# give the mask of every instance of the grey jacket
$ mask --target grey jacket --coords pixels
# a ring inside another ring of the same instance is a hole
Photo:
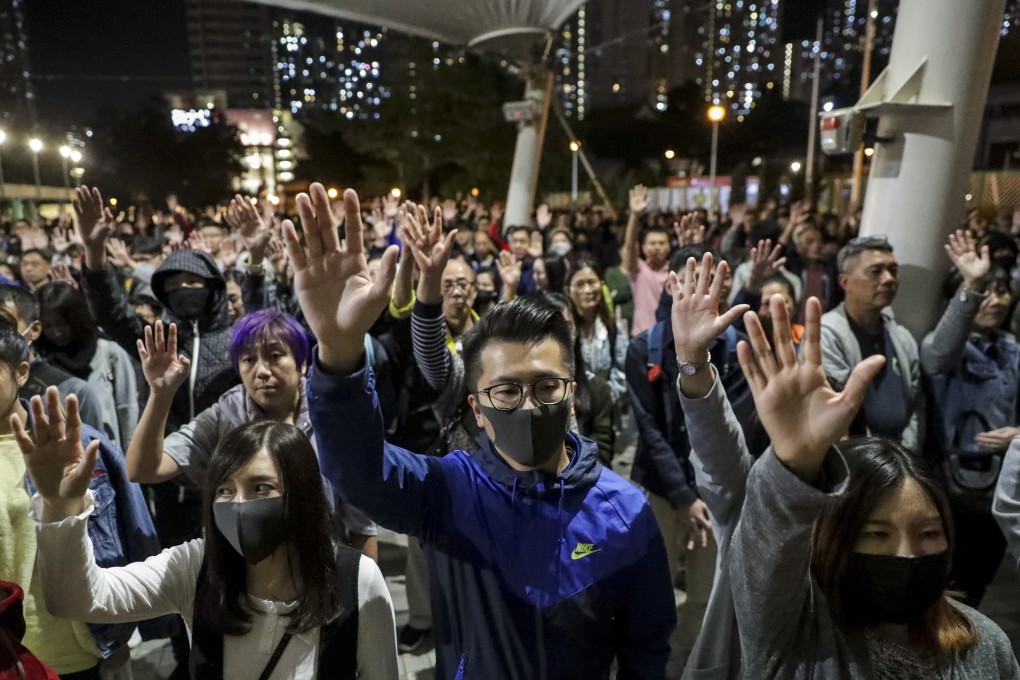
[[[1010,445],[1004,459],[998,480],[993,502],[992,512],[1007,540],[1007,551],[1014,564],[1020,566],[1020,438],[1016,438]]]
[[[87,381],[96,402],[100,424],[97,428],[118,444],[122,451],[126,450],[139,418],[139,413],[137,379],[131,358],[125,350],[113,342],[100,338],[97,342],[97,348],[90,364],[90,373]]]
[[[690,399],[677,387],[691,445],[690,462],[693,467],[699,494],[708,507],[713,523],[713,534],[718,546],[716,574],[699,637],[685,667],[683,680],[728,680],[740,677],[741,665],[740,643],[729,568],[731,560],[733,534],[739,520],[746,493],[747,478],[754,461],[748,451],[740,424],[733,412],[717,375],[711,391],[703,399]]]
[[[848,634],[839,629],[829,610],[819,584],[811,572],[811,534],[815,520],[824,507],[846,492],[849,474],[845,460],[838,450],[831,450],[824,464],[826,484],[823,490],[804,483],[780,462],[771,448],[751,467],[743,510],[732,539],[730,573],[745,676],[751,678],[842,680],[874,678],[874,672],[864,634]],[[952,603],[973,622],[978,632],[978,643],[963,656],[954,658],[941,672],[942,677],[955,680],[1017,679],[1020,674],[1009,640],[998,626],[976,611],[956,602]]]
[[[894,367],[902,378],[908,392],[913,397],[911,418],[901,437],[901,444],[914,453],[919,453],[923,442],[925,405],[924,394],[921,384],[921,374],[918,345],[915,339],[908,329],[896,323],[891,308],[885,308],[882,313],[884,326],[891,338],[896,354],[895,360],[899,368]],[[863,360],[859,344],[849,324],[844,304],[842,303],[821,317],[821,344],[823,365],[827,374],[841,383],[845,384],[854,367]]]

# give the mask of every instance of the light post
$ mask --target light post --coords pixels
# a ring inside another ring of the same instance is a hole
[[[6,199],[6,192],[4,179],[3,175],[2,154],[0,154],[0,200]],[[2,151],[2,146],[6,139],[6,133],[2,130],[0,130],[0,151]]]
[[[59,152],[62,159],[62,166],[63,184],[65,192],[65,196],[69,191],[69,169],[68,164],[73,150],[68,145],[63,145],[59,148]]]
[[[572,153],[572,170],[571,193],[571,199],[576,204],[578,192],[578,153],[581,145],[579,141],[574,140],[570,142],[569,147]]]
[[[726,117],[726,109],[718,104],[709,107],[707,114],[709,120],[712,124],[712,132],[710,166],[710,184],[708,214],[710,222],[714,217],[717,198],[716,183],[718,144],[718,133],[719,123]]]
[[[673,160],[675,157],[675,151],[671,149],[667,149],[664,153],[664,157],[668,160]]]
[[[36,192],[36,213],[38,213],[38,206],[41,201],[41,184],[38,158],[39,154],[43,148],[43,142],[37,138],[33,138],[29,140],[28,145],[32,153],[33,167]]]

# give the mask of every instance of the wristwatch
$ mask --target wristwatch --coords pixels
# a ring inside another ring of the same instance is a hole
[[[711,362],[711,354],[709,351],[705,362],[700,363],[684,362],[677,359],[677,363],[680,374],[687,376],[695,375],[697,372],[709,366]]]
[[[265,271],[263,263],[259,263],[255,264],[249,264],[247,268],[247,273],[253,276],[258,276],[256,277],[264,276]]]

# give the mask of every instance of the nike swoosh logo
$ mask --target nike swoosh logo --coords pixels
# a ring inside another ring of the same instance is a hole
[[[588,551],[579,552],[575,549],[571,556],[572,560],[578,560],[593,554],[599,552],[599,549]]]

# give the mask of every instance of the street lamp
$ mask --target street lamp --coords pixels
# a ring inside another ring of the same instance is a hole
[[[29,140],[28,145],[33,154],[32,158],[36,191],[36,210],[38,213],[38,205],[41,200],[41,184],[38,160],[38,156],[43,148],[43,142],[37,138],[33,138]]]
[[[712,124],[712,132],[710,166],[710,185],[708,214],[710,220],[714,219],[715,206],[717,197],[716,184],[717,161],[718,149],[718,131],[719,123],[726,117],[726,109],[717,104],[710,107],[707,112],[708,119]]]
[[[802,164],[798,161],[793,161],[790,166],[791,171],[796,174],[800,172],[802,168]]]
[[[6,199],[6,193],[5,184],[3,176],[2,155],[0,155],[0,200]],[[6,139],[6,133],[2,130],[0,130],[0,146],[1,148]]]
[[[572,153],[572,172],[571,195],[572,202],[577,202],[578,186],[578,153],[581,146],[579,141],[574,140],[570,142],[569,147]]]
[[[59,152],[62,159],[63,183],[65,192],[65,196],[69,191],[69,169],[68,164],[73,150],[68,145],[63,145],[59,148]]]
[[[672,149],[667,149],[664,153],[665,158],[668,160],[673,160],[675,157],[675,151]]]
[[[401,197],[402,193],[401,189],[397,187],[393,187],[392,189],[391,187],[390,193],[393,198],[398,199]]]

